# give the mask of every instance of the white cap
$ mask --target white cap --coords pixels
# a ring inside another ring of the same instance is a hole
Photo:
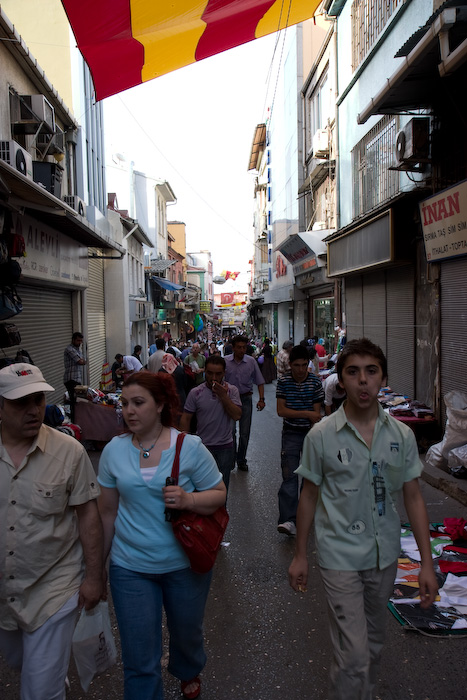
[[[37,366],[26,363],[14,363],[0,370],[0,396],[6,399],[11,400],[19,399],[31,394],[55,390],[45,380],[40,370]]]

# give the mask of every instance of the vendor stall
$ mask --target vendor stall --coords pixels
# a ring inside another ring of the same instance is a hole
[[[114,406],[105,405],[101,403],[94,403],[85,399],[78,399],[75,408],[75,422],[81,427],[83,440],[88,440],[102,442],[107,442],[123,431],[123,421],[121,415],[121,409]]]

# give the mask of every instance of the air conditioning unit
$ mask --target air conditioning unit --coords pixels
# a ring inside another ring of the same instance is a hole
[[[399,166],[417,166],[421,163],[428,161],[429,153],[429,117],[412,118],[396,135],[395,148],[395,158]],[[410,167],[405,168],[410,170]]]
[[[85,217],[86,215],[86,203],[79,197],[75,195],[66,195],[63,199],[66,204],[67,204],[76,211],[77,211],[80,216]]]
[[[16,142],[13,140],[8,141],[0,141],[0,158],[6,162],[28,179],[33,180],[33,161],[31,155]]]
[[[60,127],[56,126],[56,134],[38,133],[36,142],[39,150],[42,152],[42,157],[49,155],[65,154],[65,133]]]
[[[57,198],[61,198],[61,185],[64,170],[56,163],[33,161],[33,177],[34,181]]]
[[[44,95],[20,95],[20,121],[38,121],[44,123],[53,134],[55,131],[55,119],[54,108]]]
[[[313,154],[315,158],[327,158],[329,154],[329,137],[327,129],[318,129],[314,135],[312,141]]]

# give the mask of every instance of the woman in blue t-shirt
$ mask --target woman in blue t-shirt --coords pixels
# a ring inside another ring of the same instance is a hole
[[[128,432],[115,438],[104,448],[100,462],[98,479],[101,486],[99,506],[104,528],[104,544],[105,558],[110,553],[110,584],[121,638],[124,669],[125,700],[164,700],[161,670],[162,642],[162,607],[165,611],[170,639],[168,671],[181,681],[181,690],[186,699],[198,698],[200,691],[200,674],[206,661],[203,643],[203,617],[212,573],[198,574],[190,570],[188,558],[173,534],[171,523],[166,521],[164,511],[185,509],[208,515],[225,503],[226,493],[221,475],[212,456],[196,436],[187,435],[181,448],[178,486],[166,486],[166,480],[171,474],[178,431],[173,427],[179,402],[171,375],[141,371],[129,376],[124,384],[121,397],[124,417]]]

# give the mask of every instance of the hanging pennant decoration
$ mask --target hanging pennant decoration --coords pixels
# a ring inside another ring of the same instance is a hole
[[[311,18],[319,5],[319,0],[175,0],[168,2],[149,0],[61,0],[78,46],[92,73],[97,100],[99,100],[226,50],[272,33]]]

